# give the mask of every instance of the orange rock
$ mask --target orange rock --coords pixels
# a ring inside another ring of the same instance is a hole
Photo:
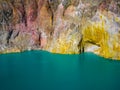
[[[74,16],[75,12],[75,8],[72,4],[71,6],[69,6],[66,10],[64,15],[67,16]]]

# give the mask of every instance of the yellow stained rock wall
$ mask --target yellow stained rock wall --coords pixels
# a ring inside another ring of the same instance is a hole
[[[70,36],[71,29],[70,31],[69,29],[66,33],[64,32],[61,34],[60,35],[58,39],[57,40],[53,40],[52,45],[54,46],[51,46],[50,52],[54,53],[67,54],[79,54],[79,52],[80,48],[78,46],[79,42],[77,41],[80,41],[81,37],[79,33],[74,33],[74,34]]]
[[[118,54],[120,51],[120,46],[117,42],[115,38],[111,43],[110,39],[110,35],[107,31],[106,29],[107,29],[105,25],[105,21],[103,20],[99,21],[101,22],[91,22],[87,25],[85,26],[87,27],[84,27],[82,32],[83,36],[83,46],[86,46],[84,45],[88,43],[88,42],[98,46],[101,47],[97,50],[93,52],[96,53],[100,55],[101,56],[108,58],[112,58],[114,57],[116,59],[120,59],[120,56],[115,54]]]

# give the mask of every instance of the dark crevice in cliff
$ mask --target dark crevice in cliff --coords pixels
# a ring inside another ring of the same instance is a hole
[[[48,11],[49,13],[50,11],[51,17],[52,22],[51,22],[53,26],[54,22],[54,19],[55,13],[57,9],[60,2],[58,1],[60,0],[47,0],[48,6],[47,5]]]
[[[26,13],[25,8],[24,0],[21,0],[21,3],[23,8],[22,17],[22,21],[25,25],[27,28],[27,17]]]
[[[19,36],[19,32],[20,34],[19,30],[16,35],[15,34],[14,39]]]
[[[52,7],[53,3],[53,0],[49,0],[47,1],[48,5],[47,8],[49,13],[50,11],[51,17],[51,22],[52,20],[51,24],[53,25],[54,21],[54,11]]]
[[[1,7],[2,9],[0,11],[0,23],[2,27],[3,30],[8,30],[8,28],[12,20],[13,16],[13,11],[10,5],[6,2],[2,3],[1,2]]]
[[[84,44],[83,39],[83,37],[82,37],[78,45],[79,49],[80,47],[79,51],[80,49],[79,53],[83,53],[84,51],[84,47],[83,42]]]
[[[38,43],[40,47],[41,45],[41,31],[39,34],[39,40],[38,38],[39,43]]]
[[[8,34],[6,40],[7,38],[7,44],[9,44],[9,41],[13,33],[13,29],[12,29],[8,31]]]

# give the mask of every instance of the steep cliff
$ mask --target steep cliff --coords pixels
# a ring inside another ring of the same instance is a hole
[[[118,0],[0,0],[0,53],[19,52],[26,50],[45,50],[49,51],[53,53],[70,54],[78,54],[84,52],[92,52],[107,58],[118,59],[120,59],[120,40],[119,42],[120,36],[120,1]]]

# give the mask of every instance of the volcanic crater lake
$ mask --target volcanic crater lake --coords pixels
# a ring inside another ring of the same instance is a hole
[[[42,51],[26,51],[21,53],[3,54],[0,55],[0,90],[120,90],[120,61],[117,61],[103,58],[91,53],[85,53],[77,55],[69,55],[53,54],[48,52]]]

